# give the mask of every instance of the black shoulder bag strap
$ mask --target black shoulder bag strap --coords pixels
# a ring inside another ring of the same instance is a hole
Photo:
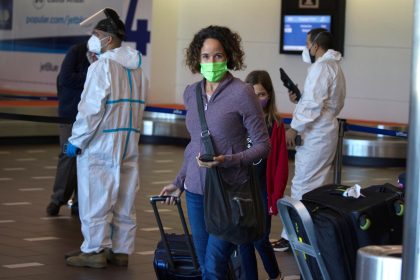
[[[206,153],[213,155],[215,155],[210,135],[210,131],[209,130],[206,122],[204,110],[204,106],[202,98],[201,83],[198,83],[196,87],[196,96],[198,112],[200,120],[201,128],[201,138],[204,144],[206,151]]]

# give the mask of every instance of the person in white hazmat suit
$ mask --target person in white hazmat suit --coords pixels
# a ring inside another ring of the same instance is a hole
[[[311,64],[305,81],[302,95],[299,102],[295,93],[289,92],[290,100],[296,104],[290,128],[286,132],[286,141],[288,146],[294,147],[296,135],[300,135],[302,139],[302,146],[296,146],[295,163],[295,174],[292,180],[291,197],[300,201],[304,194],[327,183],[329,172],[336,153],[338,137],[338,123],[337,118],[344,105],[346,93],[346,83],[340,64],[342,57],[340,53],[332,49],[333,39],[331,33],[324,29],[318,28],[308,32],[307,36],[306,47],[302,53],[303,61]],[[284,230],[281,237],[286,238]]]
[[[78,108],[78,114],[72,130],[72,135],[69,139],[66,152],[68,156],[77,156],[78,193],[81,228],[84,239],[78,254],[68,256],[66,260],[67,265],[100,268],[107,266],[107,262],[120,266],[128,266],[128,255],[133,252],[136,232],[136,216],[134,202],[139,185],[138,173],[138,145],[146,94],[146,88],[141,68],[141,54],[132,48],[120,45],[125,33],[124,24],[113,10],[109,9],[108,16],[97,24],[88,43],[88,49],[98,55],[98,60],[89,66],[86,80]]]

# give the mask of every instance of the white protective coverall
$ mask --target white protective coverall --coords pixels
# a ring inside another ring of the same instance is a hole
[[[138,171],[138,144],[139,140],[146,94],[146,84],[141,68],[141,53],[129,47],[120,47],[107,51],[100,55],[98,60],[90,65],[78,109],[78,114],[72,130],[72,135],[69,139],[70,143],[80,148],[82,152],[77,158],[79,212],[84,240],[80,250],[85,253],[98,252],[106,248],[112,248],[114,253],[131,254],[134,250],[136,223],[136,217],[134,201],[139,186]]]
[[[308,69],[308,74],[305,81],[303,94],[294,111],[291,127],[301,135],[303,144],[304,145],[296,147],[295,163],[295,175],[292,180],[291,197],[300,200],[304,194],[312,190],[325,184],[334,158],[337,147],[338,135],[338,124],[337,117],[344,105],[346,90],[345,79],[340,64],[342,57],[340,53],[330,49],[321,57],[316,60]]]

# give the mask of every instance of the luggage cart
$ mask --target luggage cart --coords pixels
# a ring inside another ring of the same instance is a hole
[[[287,235],[289,239],[290,245],[302,276],[304,280],[320,279],[317,276],[315,279],[311,270],[314,270],[313,266],[316,265],[319,273],[324,280],[329,280],[331,279],[328,273],[317,243],[313,222],[311,217],[308,211],[302,202],[286,196],[278,201],[277,204],[282,222],[286,230]],[[311,261],[311,257],[316,261]]]

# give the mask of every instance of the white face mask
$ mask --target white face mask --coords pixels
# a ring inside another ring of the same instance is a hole
[[[101,42],[102,40],[106,39],[106,37],[101,39],[94,35],[92,35],[88,41],[87,43],[89,51],[94,53],[96,54],[100,54],[101,52],[101,47],[102,49]]]
[[[303,51],[302,52],[302,58],[303,62],[311,64],[312,63],[310,54],[309,49],[305,46]]]

